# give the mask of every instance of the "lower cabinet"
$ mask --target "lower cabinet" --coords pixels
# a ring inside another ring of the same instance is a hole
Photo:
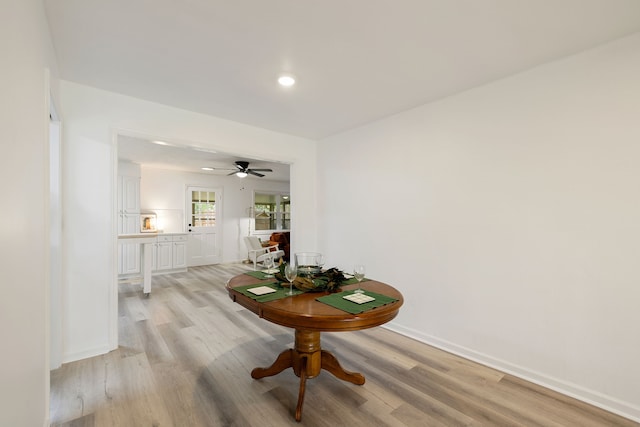
[[[119,269],[118,273],[121,275],[136,275],[141,273],[141,256],[140,245],[132,244],[125,245],[119,245]]]
[[[157,244],[157,253],[156,270],[159,271],[172,269],[172,245],[171,236],[159,236]]]
[[[173,235],[161,235],[157,237],[155,267],[152,271],[156,274],[167,272],[172,272],[178,270],[185,270],[187,267],[187,256],[186,254],[187,234],[175,234]]]
[[[141,259],[140,244],[118,244],[118,275],[136,275],[141,273]],[[119,234],[135,234],[139,229],[139,214],[120,214],[118,221],[118,230]]]
[[[183,236],[178,236],[182,239],[173,241],[173,268],[176,269],[178,268],[183,269],[187,269],[187,235]]]
[[[177,234],[158,234],[156,243],[151,245],[153,250],[151,270],[153,274],[160,274],[186,271],[187,267],[187,243],[188,235],[179,233]],[[118,273],[123,279],[128,277],[140,275],[142,271],[141,266],[141,257],[140,244],[118,244],[118,251],[119,260],[118,265]]]

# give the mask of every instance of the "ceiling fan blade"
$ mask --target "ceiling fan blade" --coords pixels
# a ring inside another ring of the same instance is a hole
[[[252,169],[248,169],[246,172],[249,174],[260,177],[264,177],[266,175],[255,172],[257,170]]]
[[[249,162],[243,161],[236,161],[235,164],[236,168],[241,171],[245,172],[249,165]]]
[[[251,168],[253,169],[248,169],[252,171],[265,172],[273,172],[273,170],[271,169],[261,169],[259,168],[255,169]]]
[[[227,174],[227,176],[235,175],[237,173],[242,171],[234,171],[232,172]]]

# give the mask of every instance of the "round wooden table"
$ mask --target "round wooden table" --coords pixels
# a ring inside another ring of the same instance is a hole
[[[301,421],[302,408],[304,397],[306,379],[316,377],[324,369],[340,379],[360,386],[366,381],[363,375],[345,370],[332,353],[321,349],[320,332],[354,331],[379,326],[395,318],[403,302],[403,298],[400,292],[391,286],[381,282],[370,280],[362,282],[362,289],[388,296],[398,300],[389,304],[357,314],[351,314],[318,301],[315,299],[328,293],[308,292],[268,302],[261,303],[233,289],[237,287],[254,284],[258,286],[267,282],[242,273],[228,281],[226,287],[232,300],[248,309],[260,317],[272,322],[295,330],[295,341],[294,348],[282,351],[272,365],[265,368],[255,368],[251,373],[252,378],[257,379],[275,375],[290,367],[300,379],[299,393],[295,416],[296,421]],[[356,284],[345,286],[341,289],[346,290],[358,288]]]

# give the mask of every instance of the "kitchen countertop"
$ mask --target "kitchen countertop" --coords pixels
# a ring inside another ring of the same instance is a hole
[[[169,233],[161,232],[157,232],[155,233],[146,233],[126,234],[122,234],[118,235],[118,239],[131,239],[150,238],[154,238],[160,235],[169,235],[167,236],[176,235],[185,235],[189,233],[185,232],[173,232]]]

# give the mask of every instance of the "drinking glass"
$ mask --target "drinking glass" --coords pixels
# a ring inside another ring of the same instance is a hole
[[[271,278],[275,276],[272,274],[272,270],[274,267],[274,257],[270,255],[265,258],[264,262],[265,268],[266,266],[265,277],[267,278]]]
[[[316,263],[321,272],[322,270],[322,268],[325,262],[324,257],[322,254],[318,254],[316,257]]]
[[[292,284],[295,279],[296,279],[297,275],[297,265],[294,263],[289,263],[285,265],[284,274],[285,272],[285,277],[289,283],[290,287],[288,295],[293,295],[293,289],[292,291],[293,284]]]
[[[365,276],[365,266],[360,264],[354,266],[354,276],[358,282],[358,288],[353,292],[358,293],[364,293],[364,290],[360,288],[361,284],[361,283]]]

